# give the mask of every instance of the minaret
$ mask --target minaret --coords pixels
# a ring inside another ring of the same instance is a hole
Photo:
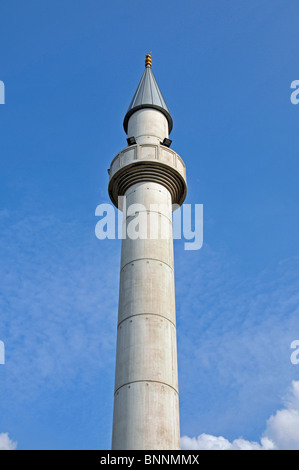
[[[171,141],[169,137],[173,124],[172,119],[152,71],[151,55],[147,54],[144,72],[124,119],[124,129],[127,135],[128,146],[113,159],[110,168],[109,194],[113,203],[122,210],[126,206],[123,213],[123,232],[127,236],[122,241],[115,382],[112,450],[133,450],[180,449],[179,407],[174,276],[172,224],[172,204],[181,205],[186,197],[186,175],[184,162],[177,153],[169,148]],[[129,225],[137,216],[147,227],[147,236],[133,239],[128,236]],[[119,196],[124,196],[125,205],[119,204]],[[135,207],[134,212],[130,211],[130,207]]]

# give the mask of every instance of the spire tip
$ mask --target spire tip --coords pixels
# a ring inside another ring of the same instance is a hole
[[[151,55],[152,51],[149,51],[151,52],[144,57],[146,57],[145,62],[145,67],[149,66],[150,67],[152,66],[152,62]]]

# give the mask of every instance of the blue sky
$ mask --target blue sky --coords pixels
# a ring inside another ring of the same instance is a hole
[[[0,8],[0,78],[5,84],[5,105],[0,106],[0,148],[1,170],[0,205],[0,338],[6,345],[6,365],[0,365],[0,433],[7,433],[20,449],[108,449],[111,441],[120,242],[114,240],[98,241],[94,235],[96,205],[107,201],[107,170],[113,157],[127,145],[121,123],[144,69],[144,54],[152,50],[153,70],[173,118],[172,148],[181,155],[187,166],[188,195],[186,202],[204,204],[204,245],[200,251],[184,252],[182,240],[175,243],[181,434],[192,438],[204,434],[223,436],[230,441],[240,438],[258,442],[265,431],[267,420],[286,404],[284,396],[299,379],[299,367],[290,363],[290,343],[299,337],[298,306],[298,204],[299,107],[290,103],[290,83],[298,78],[298,1],[290,0],[221,1],[217,0],[103,2],[98,0],[2,1]]]

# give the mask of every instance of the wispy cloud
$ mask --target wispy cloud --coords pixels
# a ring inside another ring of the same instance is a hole
[[[232,435],[247,432],[254,436],[261,432],[267,418],[279,405],[281,397],[289,383],[296,377],[299,368],[291,364],[290,357],[291,353],[290,344],[298,335],[299,296],[297,282],[299,274],[298,257],[283,261],[276,268],[268,269],[254,276],[245,276],[246,267],[238,266],[236,260],[229,261],[225,254],[217,253],[205,244],[201,251],[190,255],[177,247],[175,260],[177,281],[176,286],[177,301],[178,347],[182,433],[191,433],[229,434],[230,440]],[[245,421],[247,429],[243,430]]]
[[[109,391],[102,392],[101,399],[112,404],[118,294],[120,242],[114,241],[98,241],[94,234],[95,219],[91,218],[85,224],[46,215],[37,216],[26,214],[21,218],[5,210],[0,213],[1,234],[0,241],[0,313],[0,338],[6,345],[6,364],[0,368],[1,417],[12,407],[27,400],[32,403],[44,388],[53,390],[71,388],[76,380],[88,385],[100,371],[103,382],[109,377]],[[297,287],[298,271],[297,259],[287,260],[279,265],[275,272],[264,271],[253,279],[239,275],[236,266],[224,256],[205,245],[198,253],[176,250],[175,262],[177,281],[176,288],[181,416],[182,434],[209,436],[201,438],[212,443],[215,435],[227,435],[229,445],[245,445],[246,441],[233,441],[232,436],[247,435],[253,441],[262,435],[267,418],[279,407],[281,395],[293,378],[295,367],[290,361],[290,343],[297,337],[299,296]],[[264,440],[256,444],[249,444],[267,448],[269,443]],[[272,433],[278,420],[273,418]],[[287,413],[279,413],[281,421]]]
[[[1,260],[0,269],[1,286],[0,301],[1,318],[0,323],[0,339],[4,341],[6,348],[6,363],[0,372],[5,375],[5,381],[0,379],[2,396],[9,397],[17,394],[19,398],[32,397],[43,383],[47,383],[54,388],[69,383],[75,378],[80,376],[80,381],[88,383],[99,369],[109,367],[113,369],[115,350],[117,307],[117,279],[119,259],[119,251],[116,246],[108,242],[99,242],[94,235],[92,226],[88,227],[89,231],[83,229],[78,224],[49,216],[27,216],[19,220],[15,220],[14,214],[5,214],[0,241]]]

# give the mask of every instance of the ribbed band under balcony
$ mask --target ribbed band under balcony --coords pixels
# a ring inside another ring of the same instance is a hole
[[[153,182],[158,183],[167,188],[171,195],[172,199],[172,204],[176,204],[181,205],[186,197],[186,183],[182,176],[173,168],[167,165],[157,162],[152,161],[148,162],[137,162],[131,165],[128,165],[122,168],[113,175],[109,183],[109,194],[112,201],[117,208],[118,206],[118,196],[124,196],[128,188],[137,183],[144,182]]]

